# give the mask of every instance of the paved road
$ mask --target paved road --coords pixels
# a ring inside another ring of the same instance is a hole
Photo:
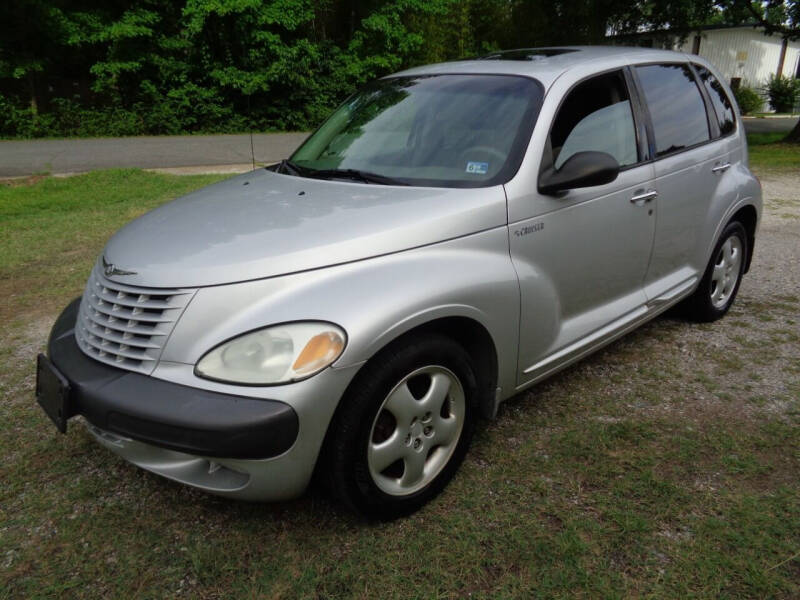
[[[744,119],[745,127],[746,131],[750,133],[787,132],[791,130],[798,122],[798,117],[782,117],[778,118],[750,118]]]
[[[80,172],[113,167],[163,168],[176,167],[208,167],[226,165],[245,165],[251,162],[250,135],[210,135],[206,136],[175,136],[19,141],[0,141],[0,177],[23,176],[41,172],[60,173]],[[307,134],[302,133],[254,134],[253,141],[256,163],[269,163],[285,158],[300,144]],[[790,131],[798,118],[777,118],[773,119],[745,119],[745,128],[750,132]]]
[[[148,168],[247,164],[251,162],[250,135],[204,135],[200,136],[172,136],[52,140],[0,141],[0,177],[20,176],[43,172],[56,173],[80,172],[113,167],[131,167]],[[252,137],[256,163],[269,163],[285,158],[305,139],[307,133],[281,133],[277,134],[257,134]]]

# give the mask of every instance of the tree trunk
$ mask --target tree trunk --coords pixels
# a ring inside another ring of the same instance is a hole
[[[30,108],[33,116],[34,122],[38,114],[38,103],[35,84],[34,74],[31,70],[27,74],[27,78],[29,86],[30,100]]]
[[[790,143],[796,143],[800,144],[800,121],[799,121],[783,141]]]

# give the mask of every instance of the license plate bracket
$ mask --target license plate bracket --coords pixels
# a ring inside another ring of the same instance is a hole
[[[71,415],[70,406],[70,386],[68,381],[58,370],[44,354],[38,354],[37,359],[36,400],[61,433],[66,433],[68,420]]]

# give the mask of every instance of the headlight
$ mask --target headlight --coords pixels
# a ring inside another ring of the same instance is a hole
[[[343,353],[346,337],[344,331],[333,324],[322,322],[298,322],[274,326],[247,333],[223,343],[205,354],[194,368],[199,377],[235,383],[268,385],[293,382],[312,376],[333,363]]]

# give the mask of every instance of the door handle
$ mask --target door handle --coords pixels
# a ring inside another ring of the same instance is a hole
[[[731,163],[727,161],[727,163],[715,165],[711,170],[714,173],[723,172],[725,171],[731,167]]]
[[[654,190],[649,190],[646,192],[637,194],[630,198],[630,202],[640,206],[650,202],[658,197],[658,192]]]

